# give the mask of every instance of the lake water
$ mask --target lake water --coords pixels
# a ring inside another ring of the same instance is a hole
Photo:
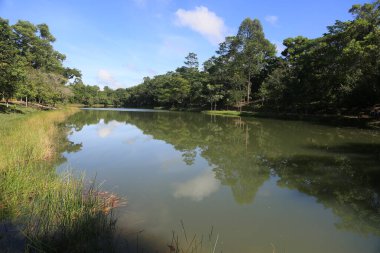
[[[158,252],[169,252],[173,230],[185,246],[193,239],[207,252],[213,252],[294,253],[370,253],[380,253],[380,133],[352,128],[339,128],[302,122],[213,116],[197,113],[170,112],[147,110],[83,110],[68,119],[67,124],[72,130],[68,137],[72,143],[63,154],[67,161],[59,166],[59,170],[70,168],[81,171],[103,183],[102,188],[127,198],[128,204],[117,211],[118,225],[124,229],[130,252],[139,247],[140,252],[158,249]],[[184,233],[181,223],[186,227]]]

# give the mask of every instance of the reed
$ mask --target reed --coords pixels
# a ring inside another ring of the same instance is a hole
[[[1,252],[13,252],[14,248],[11,239],[9,245],[2,243],[9,236],[2,234],[1,226],[10,226],[13,230],[17,230],[17,236],[11,235],[11,237],[22,237],[21,246],[25,252],[131,252],[126,248],[120,248],[115,240],[116,220],[113,214],[113,209],[121,204],[119,198],[111,193],[102,191],[94,180],[90,183],[83,175],[79,177],[68,171],[59,175],[55,171],[56,161],[60,159],[58,150],[67,142],[65,128],[59,126],[68,116],[76,112],[77,108],[45,112],[16,108],[20,113],[0,114],[0,246]],[[163,252],[201,253],[202,252],[215,253],[217,248],[219,235],[214,235],[213,230],[206,236],[196,234],[192,235],[187,232],[183,220],[178,234],[174,230],[171,241]],[[145,245],[140,245],[137,238],[136,247],[136,252],[142,252]]]
[[[59,155],[57,151],[64,140],[65,132],[58,124],[64,121],[66,117],[76,112],[75,108],[46,112],[37,112],[29,114],[18,114],[0,115],[0,223],[11,223],[23,237],[25,252],[92,252],[101,251],[112,252],[112,236],[115,226],[115,220],[112,214],[112,209],[120,204],[118,198],[111,194],[100,191],[95,183],[86,183],[84,177],[78,178],[69,173],[58,175],[55,170],[55,162]]]
[[[215,238],[214,231],[214,227],[212,226],[210,231],[206,237],[202,235],[195,234],[190,237],[189,238],[183,221],[181,219],[181,232],[172,231],[172,237],[171,242],[167,245],[170,253],[215,253],[218,245],[219,235],[218,233]]]

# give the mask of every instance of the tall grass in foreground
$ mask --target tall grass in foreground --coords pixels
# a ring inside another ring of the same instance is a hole
[[[219,233],[215,236],[214,229],[213,225],[209,233],[207,236],[195,234],[189,237],[184,224],[181,219],[181,232],[179,233],[172,230],[172,238],[170,244],[167,245],[169,249],[170,253],[201,253],[199,252],[215,253],[217,249],[219,237]]]
[[[112,216],[112,208],[119,203],[115,196],[101,192],[94,184],[86,185],[83,179],[74,177],[70,174],[62,175],[56,175],[54,163],[58,157],[57,149],[65,139],[63,130],[57,124],[64,121],[70,114],[74,113],[76,109],[67,109],[62,111],[40,112],[22,116],[0,115],[0,224],[5,221],[18,229],[23,236],[23,246],[26,252],[94,252],[99,251],[108,252],[112,251],[112,244],[111,239],[114,228],[115,222]]]

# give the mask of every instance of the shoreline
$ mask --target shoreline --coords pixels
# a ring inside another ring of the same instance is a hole
[[[83,177],[77,178],[71,173],[58,174],[55,169],[60,158],[60,147],[66,143],[66,129],[59,125],[80,109],[68,108],[59,110],[43,111],[15,107],[18,113],[12,112],[5,114],[0,114],[0,138],[2,142],[0,146],[0,225],[5,228],[0,231],[0,248],[10,252],[21,250],[33,250],[49,252],[53,249],[56,252],[87,252],[112,249],[111,241],[115,226],[112,209],[118,200],[112,195],[103,194],[100,188],[94,183],[89,183]]]
[[[204,110],[201,108],[180,108],[158,107],[91,107],[80,105],[74,105],[69,105],[69,106],[88,109],[94,108],[95,109],[110,109],[114,108],[121,109],[142,109],[162,111],[185,112],[192,112],[218,116],[231,117],[246,117],[259,118],[283,120],[298,121],[312,122],[340,127],[354,127],[363,129],[380,130],[380,119],[373,118],[366,115],[362,116],[349,115],[327,114],[307,114],[279,112],[271,112],[249,111],[221,110]]]
[[[209,115],[213,115],[235,117],[250,117],[257,118],[276,119],[283,120],[300,121],[313,122],[343,127],[355,127],[376,130],[380,130],[380,119],[365,117],[342,115],[322,114],[324,115],[312,114],[306,114],[284,113],[263,112],[235,111],[226,111],[202,111],[201,112]]]

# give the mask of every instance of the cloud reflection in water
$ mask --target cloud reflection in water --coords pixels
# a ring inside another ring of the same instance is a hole
[[[200,201],[209,196],[213,193],[217,191],[220,185],[219,181],[215,178],[214,173],[210,170],[209,170],[194,178],[182,183],[176,184],[175,187],[174,198],[189,198],[195,201]]]
[[[115,121],[111,121],[108,123],[104,123],[104,122],[103,118],[99,123],[98,126],[97,133],[99,137],[103,138],[107,138],[113,131],[117,126],[122,125],[122,123]]]

